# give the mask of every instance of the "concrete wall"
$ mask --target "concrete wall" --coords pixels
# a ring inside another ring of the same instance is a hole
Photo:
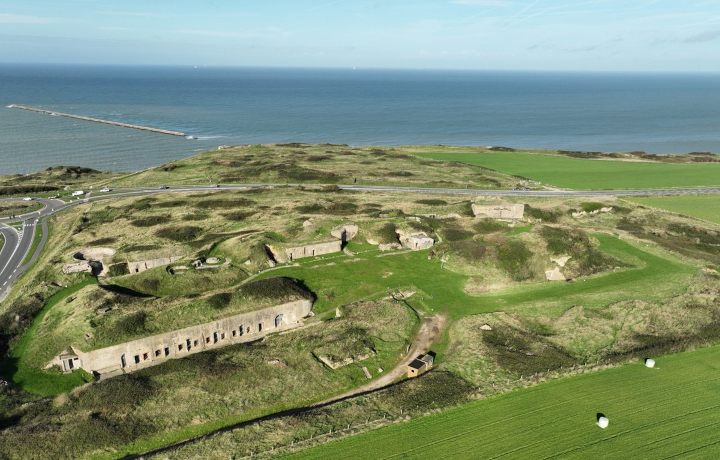
[[[431,248],[434,244],[434,240],[432,238],[425,235],[411,235],[400,237],[400,241],[403,246],[409,249],[414,250],[420,250],[427,249]]]
[[[310,244],[302,246],[283,248],[276,248],[268,245],[269,250],[272,252],[273,256],[278,263],[282,263],[302,258],[322,255],[331,253],[342,252],[342,241],[338,240]]]
[[[162,334],[152,336],[88,352],[84,352],[73,349],[78,359],[74,361],[74,369],[81,368],[88,372],[98,374],[102,377],[116,375],[133,371],[161,363],[169,359],[174,359],[211,349],[223,347],[228,345],[256,340],[270,333],[293,328],[301,324],[303,318],[309,315],[313,303],[309,300],[300,300],[247,313],[240,314],[210,322]],[[48,365],[58,365],[62,369],[67,370],[67,353],[63,352]]]
[[[482,205],[472,204],[472,210],[475,217],[501,219],[522,219],[524,214],[524,204],[510,204],[488,205]]]
[[[171,264],[182,258],[181,256],[172,256],[170,257],[162,258],[139,261],[132,262],[128,261],[127,263],[129,272],[131,274],[136,273],[140,273],[147,270],[158,267]]]
[[[91,273],[92,269],[88,261],[79,261],[81,262],[70,264],[64,264],[63,269],[63,273],[68,274],[86,272]]]

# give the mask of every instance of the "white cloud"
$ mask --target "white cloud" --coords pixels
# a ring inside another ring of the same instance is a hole
[[[44,24],[54,22],[54,18],[35,16],[25,15],[21,15],[9,13],[0,13],[0,24]]]

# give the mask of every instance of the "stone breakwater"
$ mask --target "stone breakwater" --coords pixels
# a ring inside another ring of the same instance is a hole
[[[85,121],[121,127],[168,135],[190,138],[195,138],[182,132],[157,128],[133,124],[115,121],[80,115],[77,115],[23,105],[15,104],[11,104],[6,107],[12,109],[17,109],[54,116],[57,116]]]

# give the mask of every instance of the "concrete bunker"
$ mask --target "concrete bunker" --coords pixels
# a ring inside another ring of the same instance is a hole
[[[482,205],[473,203],[471,206],[474,216],[480,218],[487,218],[505,220],[518,220],[523,218],[525,205],[523,204],[508,204]]]
[[[64,372],[72,372],[78,369],[82,369],[97,376],[101,379],[130,372],[161,363],[169,359],[174,359],[211,349],[260,339],[273,332],[292,329],[301,325],[304,318],[310,314],[313,302],[307,299],[302,299],[246,313],[238,314],[206,323],[86,352],[70,347],[54,358],[46,367],[58,367]],[[255,329],[248,326],[255,324]]]

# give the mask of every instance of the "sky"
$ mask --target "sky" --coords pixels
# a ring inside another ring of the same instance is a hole
[[[371,68],[580,71],[720,71],[720,0],[208,0],[0,0],[0,63],[66,63],[97,64]]]

